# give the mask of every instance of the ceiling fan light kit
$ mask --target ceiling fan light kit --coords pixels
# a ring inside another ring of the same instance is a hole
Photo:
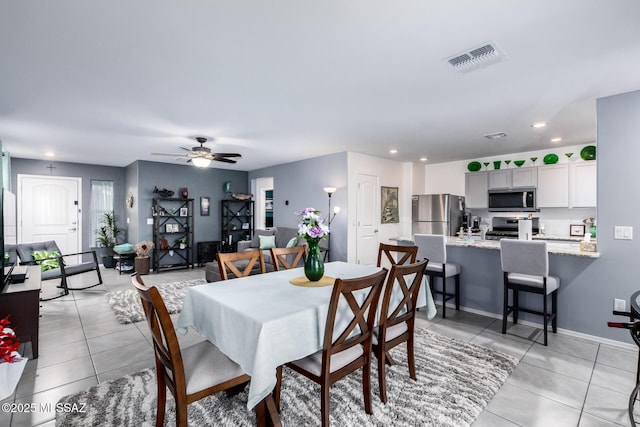
[[[191,160],[194,166],[200,168],[205,168],[207,167],[211,164],[212,160],[204,157],[195,157],[191,159]]]

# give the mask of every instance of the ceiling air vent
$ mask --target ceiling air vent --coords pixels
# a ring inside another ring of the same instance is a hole
[[[445,60],[456,69],[459,73],[465,73],[502,61],[506,59],[506,55],[500,50],[495,42],[491,42],[491,43],[479,46],[460,53]]]

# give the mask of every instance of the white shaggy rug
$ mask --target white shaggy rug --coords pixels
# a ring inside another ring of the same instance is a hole
[[[365,414],[362,394],[361,373],[356,372],[334,384],[330,392],[331,426],[374,426],[379,427],[448,426],[453,427],[470,426],[513,371],[518,362],[515,358],[497,351],[449,338],[428,330],[416,330],[415,348],[417,381],[409,379],[405,346],[401,345],[391,351],[397,364],[387,369],[388,404],[381,404],[378,392],[377,369],[372,366],[372,415]],[[56,426],[64,427],[75,426],[153,426],[155,422],[156,394],[155,369],[148,369],[129,376],[106,382],[61,399],[60,403],[75,404],[85,412],[57,412]],[[285,367],[283,375],[281,414],[283,426],[296,426],[320,425],[320,391],[319,386]],[[246,390],[233,398],[221,393],[189,405],[189,426],[255,426],[255,413],[246,409],[247,394]],[[167,392],[166,426],[175,425],[175,408],[172,396]]]
[[[139,295],[135,289],[128,290],[109,292],[105,295],[108,303],[120,323],[125,324],[143,321],[145,318]],[[163,299],[170,314],[179,313],[182,308],[187,289],[192,286],[200,285],[206,283],[206,279],[194,279],[192,280],[180,281],[157,285],[159,292]]]

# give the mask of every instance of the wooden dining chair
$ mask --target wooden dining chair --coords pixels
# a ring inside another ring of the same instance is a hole
[[[271,248],[271,257],[274,268],[274,271],[278,271],[282,269],[292,269],[300,266],[301,262],[304,263],[304,257],[306,253],[306,246],[296,246],[288,248]]]
[[[378,253],[377,266],[381,268],[384,260],[388,261],[391,266],[396,265],[401,265],[409,263],[414,263],[416,259],[418,250],[418,246],[405,246],[380,243]]]
[[[216,255],[221,280],[227,280],[234,277],[246,277],[257,272],[262,274],[266,272],[263,253],[261,249],[255,249],[238,252],[228,253],[222,253],[218,252]],[[228,274],[231,273],[231,278]]]
[[[162,427],[164,422],[167,387],[174,396],[176,407],[176,426],[187,426],[187,405],[221,391],[227,391],[233,394],[250,379],[237,364],[224,355],[217,347],[207,340],[181,349],[176,334],[172,321],[163,300],[156,287],[146,287],[139,275],[135,272],[132,276],[132,282],[139,294],[153,341],[157,376],[157,402],[156,427]]]
[[[377,309],[384,280],[388,270],[382,269],[374,274],[352,279],[336,279],[331,296],[327,317],[322,350],[304,358],[287,364],[290,368],[321,385],[321,418],[323,427],[329,426],[329,390],[331,385],[340,379],[361,368],[363,372],[363,391],[366,414],[372,414],[371,403],[370,370],[373,329],[376,319]],[[276,404],[280,402],[281,374],[278,370],[275,398]],[[349,323],[343,330],[335,331],[337,320],[341,324]],[[345,309],[338,312],[338,305],[342,300],[346,304],[340,304]]]
[[[380,394],[381,401],[387,403],[385,364],[395,364],[388,350],[406,342],[409,372],[410,378],[416,380],[414,352],[414,333],[415,317],[418,295],[428,261],[425,259],[418,262],[404,265],[394,265],[388,274],[381,305],[379,326],[374,330],[373,343],[373,353],[377,356]]]

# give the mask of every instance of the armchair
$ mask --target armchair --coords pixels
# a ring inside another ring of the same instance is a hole
[[[41,279],[44,280],[61,279],[61,283],[58,287],[63,289],[63,293],[50,299],[61,297],[69,294],[69,290],[82,290],[97,286],[103,283],[95,251],[88,251],[70,254],[62,254],[55,241],[47,241],[45,242],[25,243],[16,245],[16,251],[22,265],[37,265],[44,261],[57,260],[58,264],[58,268],[51,268],[42,272]],[[76,275],[91,271],[96,271],[98,278],[98,283],[80,288],[69,288],[67,278]],[[65,265],[64,258],[84,254],[92,254],[92,260],[74,265]],[[55,251],[60,255],[53,255],[37,261],[34,257],[34,251],[44,251],[51,252]]]

